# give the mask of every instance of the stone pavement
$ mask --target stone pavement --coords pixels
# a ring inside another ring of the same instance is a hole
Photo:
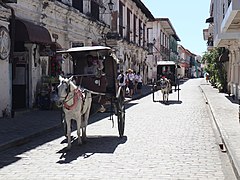
[[[228,94],[221,93],[215,88],[213,88],[210,84],[204,83],[203,82],[200,86],[204,95],[206,99],[206,104],[210,105],[209,106],[218,130],[222,141],[225,146],[226,150],[228,154],[234,170],[238,180],[239,178],[240,180],[240,147],[238,143],[240,143],[240,133],[239,110],[239,106],[238,102],[227,95]]]
[[[219,93],[217,89],[213,88],[210,84],[205,83],[203,78],[200,87],[204,95],[206,102],[210,109],[212,114],[218,130],[222,141],[226,148],[226,150],[229,156],[238,179],[240,179],[240,147],[238,144],[240,137],[239,108],[238,102],[234,102],[228,95],[223,93]],[[14,118],[0,118],[0,151],[18,145],[25,143],[35,137],[42,134],[57,128],[61,128],[61,120],[60,111],[56,110],[52,111],[48,110],[30,110],[32,111],[17,112]],[[151,86],[143,86],[142,96],[138,95],[134,95],[132,99],[127,98],[126,101],[130,101],[134,99],[140,98],[151,93]]]
[[[1,151],[10,147],[18,145],[25,143],[35,137],[39,135],[43,134],[56,128],[62,128],[61,119],[61,114],[60,110],[41,110],[35,109],[37,110],[33,110],[16,112],[14,118],[0,118],[0,151]],[[150,93],[151,91],[151,86],[145,85],[142,90],[142,96],[144,96]],[[126,98],[126,102],[128,102],[134,99],[142,97],[141,96],[137,94],[130,98]]]

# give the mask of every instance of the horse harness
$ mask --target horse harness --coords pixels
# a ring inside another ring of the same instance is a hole
[[[167,87],[168,87],[168,85],[169,81],[165,79],[161,79],[160,82],[161,89],[163,89]]]
[[[69,93],[71,93],[69,85],[65,82],[63,83],[66,83],[68,85],[67,92],[67,94],[64,100],[63,106],[68,110],[72,110],[76,108],[77,104],[77,101],[81,98],[83,102],[83,104],[85,103],[86,95],[86,91],[79,89],[81,88],[74,89],[73,94],[73,96],[69,99],[67,100],[68,95],[69,97]],[[68,102],[72,99],[73,99],[73,103],[72,105],[68,105],[67,102]]]

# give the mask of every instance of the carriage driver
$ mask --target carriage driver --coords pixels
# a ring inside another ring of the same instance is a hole
[[[84,74],[92,74],[97,76],[101,76],[101,71],[104,67],[103,65],[103,61],[99,59],[94,59],[92,55],[87,55],[87,65],[84,69]]]

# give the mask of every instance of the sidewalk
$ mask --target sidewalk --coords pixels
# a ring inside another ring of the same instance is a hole
[[[211,110],[213,116],[223,144],[225,145],[226,149],[234,170],[238,180],[239,178],[240,180],[240,147],[238,143],[240,143],[240,133],[239,110],[239,106],[237,102],[233,102],[232,98],[227,96],[229,95],[223,93],[219,93],[217,89],[212,87],[210,84],[203,84],[199,87],[201,88],[206,99],[206,102],[209,106]]]
[[[10,147],[18,145],[30,140],[34,137],[47,132],[55,128],[59,128],[61,125],[60,111],[54,110],[56,111],[44,110],[30,110],[32,111],[18,112],[16,113],[14,118],[0,118],[0,151],[1,151]]]
[[[229,156],[233,166],[238,179],[240,179],[240,147],[238,143],[240,142],[240,134],[239,111],[239,107],[238,103],[231,101],[227,94],[219,93],[217,89],[213,88],[210,84],[202,83],[200,87],[206,99],[206,104],[208,104],[213,116],[222,141],[225,144],[227,152]],[[0,151],[1,151],[13,146],[24,143],[41,134],[59,127],[60,129],[61,125],[60,111],[38,110],[34,110],[15,114],[15,118],[7,118],[9,119],[0,118]],[[142,92],[142,96],[134,95],[132,99],[125,100],[128,102],[134,99],[140,98],[151,93],[151,86],[143,86]]]

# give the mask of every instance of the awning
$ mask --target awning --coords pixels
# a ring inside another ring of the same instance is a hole
[[[206,19],[206,23],[213,23],[214,22],[214,18],[212,17],[210,17]]]
[[[44,44],[51,44],[52,42],[51,37],[49,32],[46,28],[39,25],[37,25],[31,22],[20,19],[16,19],[15,23],[15,27],[16,31],[15,32],[15,41],[31,42],[35,43]]]

